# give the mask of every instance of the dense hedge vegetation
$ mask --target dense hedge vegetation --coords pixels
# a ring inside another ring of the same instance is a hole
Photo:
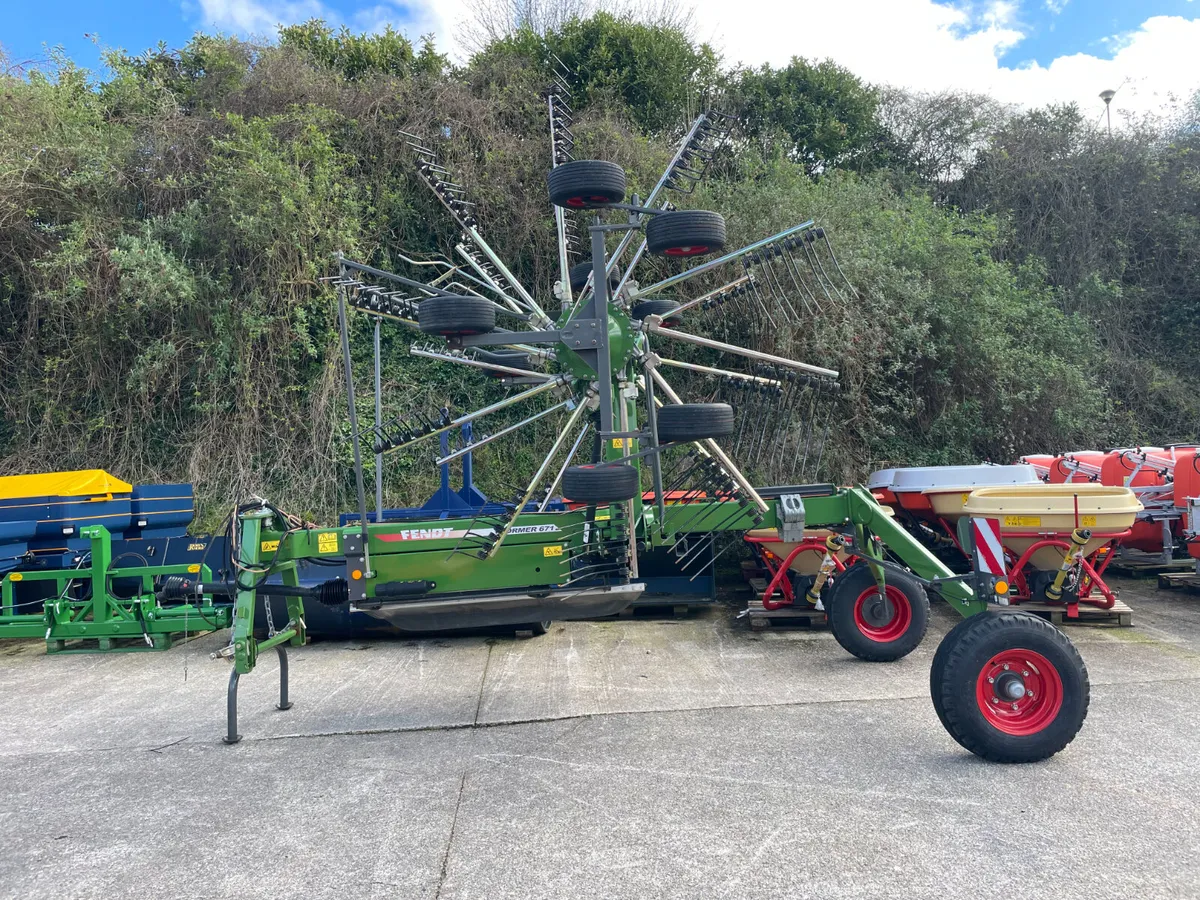
[[[345,505],[351,484],[332,292],[325,282],[337,251],[388,269],[447,250],[456,231],[416,176],[401,131],[430,135],[469,188],[483,230],[520,277],[547,300],[556,271],[553,225],[543,191],[547,156],[542,94],[552,52],[575,72],[578,156],[615,159],[645,193],[693,114],[714,102],[743,123],[691,205],[724,211],[734,241],[747,241],[812,216],[827,226],[858,296],[789,334],[786,350],[844,371],[826,476],[848,480],[882,463],[951,463],[1078,446],[1196,438],[1200,423],[1194,348],[1200,335],[1200,134],[1195,117],[1124,129],[1110,138],[1072,108],[1013,113],[971,96],[917,97],[878,90],[831,63],[796,60],[783,69],[725,70],[711,49],[670,28],[645,26],[600,15],[543,36],[523,32],[487,46],[462,68],[393,32],[363,37],[313,23],[284,29],[274,45],[199,34],[181,51],[112,56],[103,79],[61,61],[48,70],[6,74],[0,94],[0,465],[5,473],[95,466],[134,480],[191,479],[209,504],[254,491],[324,518]],[[384,344],[389,404],[459,405],[496,389],[475,376],[411,358],[404,337],[388,333]],[[425,453],[395,457],[386,477],[389,503],[419,502],[436,477]],[[546,436],[535,433],[494,453],[514,466],[480,466],[484,487],[502,484]]]

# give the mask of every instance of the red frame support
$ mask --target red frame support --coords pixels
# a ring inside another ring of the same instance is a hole
[[[786,576],[794,559],[802,552],[817,552],[823,556],[827,549],[824,538],[806,538],[794,547],[778,566],[773,561],[781,558],[773,552],[760,547],[764,562],[772,576],[762,598],[763,609],[770,611],[795,604],[795,595],[790,580]],[[780,538],[772,536],[748,536],[744,540],[753,544],[780,543]],[[835,555],[833,559],[836,574],[846,570],[846,565]],[[778,601],[771,599],[777,588],[784,598]],[[848,561],[853,562],[855,557],[851,556]]]
[[[1117,598],[1101,577],[1113,557],[1113,544],[1130,535],[1131,529],[1117,533],[1092,533],[1092,539],[1102,538],[1107,542],[1087,557],[1079,560],[1083,572],[1078,593],[1078,602],[1110,610],[1115,604]],[[1034,553],[1038,550],[1049,547],[1056,548],[1064,553],[1071,548],[1069,537],[1056,537],[1046,536],[1035,542],[1020,555],[1008,569],[1008,581],[1017,588],[1010,596],[1016,602],[1032,600],[1031,592],[1025,574],[1025,569]],[[1028,534],[1001,531],[1001,540],[1012,537],[1029,538]],[[1094,599],[1091,594],[1093,588],[1098,589],[1104,599]],[[1011,559],[1014,554],[1006,549],[1006,554]]]

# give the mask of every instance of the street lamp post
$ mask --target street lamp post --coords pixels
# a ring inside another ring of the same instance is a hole
[[[1111,138],[1111,102],[1115,95],[1116,91],[1109,89],[1101,92],[1099,96],[1105,102],[1106,108],[1106,116],[1108,136]]]

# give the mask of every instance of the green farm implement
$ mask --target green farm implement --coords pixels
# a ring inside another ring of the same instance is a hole
[[[143,579],[142,592],[119,608],[153,642],[164,618],[230,623],[226,743],[236,743],[238,682],[272,648],[281,662],[280,709],[288,708],[286,647],[304,644],[306,603],[345,608],[407,630],[503,625],[541,633],[550,621],[616,614],[640,594],[639,556],[669,550],[681,572],[698,571],[752,530],[775,529],[782,542],[805,541],[807,528],[828,532],[826,558],[803,596],[825,605],[841,646],[866,661],[896,660],[910,653],[925,636],[932,590],[966,617],[940,645],[930,677],[934,704],[945,727],[966,749],[993,760],[1043,759],[1065,746],[1080,728],[1087,709],[1087,671],[1065,635],[1040,620],[1005,610],[999,576],[982,571],[954,576],[861,488],[806,483],[821,471],[839,372],[785,356],[794,335],[826,305],[852,302],[856,296],[823,229],[808,220],[735,250],[727,250],[724,218],[712,211],[677,208],[723,145],[733,123],[717,113],[702,113],[685,134],[664,173],[644,198],[627,190],[625,171],[612,162],[573,159],[568,87],[560,78],[547,94],[551,143],[548,189],[558,240],[557,280],[544,292],[529,291],[481,235],[473,206],[430,142],[410,136],[418,172],[462,232],[451,258],[404,261],[404,274],[341,258],[329,281],[336,291],[358,509],[338,527],[310,528],[260,498],[238,505],[216,579],[210,570],[108,569],[103,529],[96,529],[90,568],[29,575],[65,586],[90,577],[93,601],[110,617],[109,578]],[[430,448],[439,467],[490,452],[506,479],[520,479],[509,498],[464,503],[460,514],[386,516],[382,506],[381,472],[390,453]],[[443,402],[411,405],[397,416],[383,416],[380,330],[386,327],[411,336],[410,355],[456,367],[474,394],[494,397],[479,409],[459,413]],[[374,422],[358,418],[354,314],[374,327]],[[506,437],[531,427],[546,443],[529,463],[496,454]],[[47,601],[54,614],[85,628],[78,606]],[[368,510],[366,457],[375,455],[375,511]],[[331,574],[322,584],[302,583],[300,566]],[[658,278],[643,285],[633,275],[655,259]],[[270,600],[286,603],[287,621],[276,626]],[[757,488],[746,471],[781,486]],[[256,622],[256,608],[265,600],[266,622]],[[154,613],[136,616],[130,602]]]
[[[79,536],[90,543],[90,549],[81,553],[78,564],[68,569],[48,568],[9,572],[0,583],[0,638],[44,638],[48,652],[72,652],[76,649],[160,650],[169,648],[175,635],[225,629],[233,622],[229,604],[214,605],[211,595],[193,595],[192,602],[161,603],[161,586],[167,578],[181,593],[196,583],[213,579],[209,566],[192,563],[151,565],[147,559],[137,566],[114,565],[113,540],[104,525],[92,525],[80,529]],[[45,585],[35,611],[24,611],[18,589]]]
[[[809,220],[734,251],[727,251],[724,219],[711,211],[674,209],[665,196],[687,194],[725,138],[730,123],[718,114],[701,114],[683,138],[669,166],[646,197],[628,196],[625,172],[612,162],[573,159],[565,83],[548,93],[552,154],[548,185],[558,236],[558,278],[548,296],[537,300],[485,241],[464,191],[425,140],[411,138],[418,171],[462,231],[455,262],[406,260],[410,267],[433,266],[437,277],[420,279],[341,258],[330,282],[336,287],[358,504],[357,517],[336,528],[301,528],[263,500],[241,506],[236,521],[232,581],[191,585],[179,595],[225,596],[234,606],[226,742],[237,742],[237,683],[269,648],[281,658],[281,707],[286,707],[286,649],[305,642],[305,602],[341,605],[414,631],[468,625],[518,625],[541,632],[550,620],[611,615],[637,597],[639,553],[669,547],[684,570],[753,529],[774,528],[783,540],[803,540],[806,527],[834,533],[829,552],[851,552],[855,564],[830,578],[828,565],[811,591],[845,627],[833,631],[844,647],[865,660],[894,660],[912,651],[926,632],[930,589],[967,617],[939,648],[930,680],[936,709],[949,732],[965,747],[990,759],[1015,761],[1045,758],[1073,739],[1087,711],[1086,672],[1066,637],[1040,620],[987,607],[1000,599],[987,572],[955,577],[862,489],[808,483],[758,490],[734,460],[729,446],[742,447],[769,474],[818,468],[827,434],[814,423],[838,388],[838,371],[789,359],[768,346],[743,346],[696,333],[687,324],[760,317],[794,322],[823,299],[835,303],[851,291],[823,230]],[[386,455],[496,420],[503,425],[452,450],[444,440],[433,461],[444,466],[536,422],[556,422],[548,446],[510,498],[473,508],[467,515],[386,520],[378,481]],[[416,408],[388,420],[382,416],[379,346],[383,324],[413,332],[412,355],[475,370],[479,384],[500,384],[508,394],[472,412]],[[364,313],[375,323],[375,422],[359,423],[350,317]],[[759,398],[748,438],[730,403],[686,403],[664,370]],[[255,633],[255,601],[264,593],[287,599],[288,621],[262,641]],[[694,264],[644,286],[631,276],[650,257]],[[325,560],[336,574],[318,587],[300,586],[297,563]],[[368,511],[364,456],[375,454],[376,511]],[[591,259],[572,265],[586,231]],[[541,407],[513,423],[514,407]]]

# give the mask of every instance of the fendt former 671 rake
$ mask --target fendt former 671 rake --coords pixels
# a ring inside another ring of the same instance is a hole
[[[411,138],[420,174],[463,230],[456,263],[442,261],[437,279],[419,280],[340,258],[333,282],[337,291],[359,511],[357,521],[335,528],[304,528],[264,501],[240,506],[232,545],[236,583],[175,585],[180,594],[226,595],[235,602],[226,742],[237,742],[237,678],[253,669],[260,653],[275,647],[282,662],[281,708],[287,708],[285,644],[305,641],[304,601],[344,605],[410,629],[529,623],[537,631],[550,621],[615,614],[636,597],[639,552],[669,546],[683,568],[705,563],[717,538],[732,542],[750,529],[775,528],[785,541],[803,540],[806,526],[834,532],[829,552],[850,553],[857,562],[831,577],[828,565],[807,593],[825,603],[834,635],[846,649],[865,660],[895,660],[914,650],[926,631],[931,588],[967,617],[939,647],[931,678],[934,704],[946,729],[967,749],[994,760],[1023,761],[1051,756],[1074,737],[1087,711],[1087,674],[1066,636],[1041,620],[1005,611],[977,615],[998,599],[995,576],[954,576],[863,490],[817,483],[757,489],[726,451],[734,443],[777,478],[823,453],[826,434],[814,424],[818,408],[837,388],[837,371],[697,334],[685,327],[691,318],[712,322],[736,307],[740,316],[800,322],[798,309],[840,299],[850,290],[823,231],[810,220],[728,253],[724,219],[715,212],[673,208],[663,194],[688,194],[733,123],[717,113],[699,115],[648,197],[627,196],[625,171],[611,162],[573,159],[567,84],[559,79],[547,95],[552,150],[548,186],[558,233],[559,279],[540,303],[484,240],[464,191],[421,139]],[[436,457],[441,465],[536,421],[556,416],[561,423],[540,462],[516,495],[457,517],[372,522],[367,509],[363,456],[368,447],[378,457],[475,423],[500,410],[536,401],[543,406],[520,421]],[[473,369],[513,390],[508,397],[468,413],[414,411],[390,421],[359,425],[347,314],[354,309],[375,319],[394,323],[417,334],[411,354]],[[758,430],[746,441],[729,403],[686,403],[664,373],[667,368],[743,391],[757,399]],[[261,641],[254,634],[255,599],[286,596],[290,621]],[[646,256],[707,260],[645,287],[631,277]],[[344,569],[317,589],[300,586],[297,561],[345,558]],[[671,359],[665,349],[681,345],[726,354],[750,372],[695,361]],[[737,263],[727,283],[682,300],[689,281]],[[571,266],[582,230],[590,237],[590,261]]]

